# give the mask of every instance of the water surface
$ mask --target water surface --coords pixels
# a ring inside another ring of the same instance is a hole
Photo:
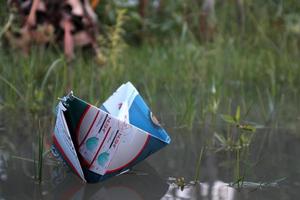
[[[33,159],[34,139],[33,135],[34,125],[19,125],[13,126],[5,121],[0,131],[2,144],[0,151],[0,199],[80,199],[128,199],[132,200],[151,199],[201,199],[222,200],[251,199],[288,199],[298,199],[300,195],[300,137],[291,129],[269,127],[258,129],[250,146],[241,150],[240,175],[247,182],[254,183],[250,185],[245,185],[239,188],[228,186],[236,181],[237,164],[235,151],[218,150],[219,145],[212,139],[211,145],[207,145],[208,138],[213,138],[214,132],[223,133],[228,128],[221,126],[216,128],[203,124],[191,130],[187,128],[174,127],[166,127],[172,139],[171,144],[138,165],[130,172],[96,184],[85,184],[74,174],[68,168],[58,164],[48,157],[45,158],[42,183],[38,184],[34,179],[34,163],[29,159]],[[194,183],[197,161],[200,151],[205,146],[200,169],[200,183]],[[262,185],[281,178],[286,178],[277,185]],[[184,187],[179,187],[177,179],[184,176]],[[52,129],[51,124],[43,128],[47,131]],[[46,142],[46,149],[51,144]]]

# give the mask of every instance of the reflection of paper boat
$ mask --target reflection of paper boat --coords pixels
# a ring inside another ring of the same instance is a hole
[[[97,182],[120,173],[130,168],[150,155],[163,147],[170,142],[170,138],[163,128],[159,124],[142,98],[130,82],[121,86],[103,105],[100,109],[93,106],[72,95],[65,97],[63,101],[59,104],[55,129],[54,134],[54,144],[57,150],[76,173],[84,180],[91,182]]]
[[[82,184],[75,176],[68,176],[53,189],[46,197],[46,199],[55,199],[59,200],[72,199],[87,199],[94,200],[92,199],[110,200],[114,199],[131,200],[150,200],[157,199],[162,196],[167,192],[168,188],[165,178],[161,178],[155,169],[146,161],[138,165],[135,169],[137,173],[144,172],[148,175],[126,174],[122,175],[108,181],[104,182],[100,185],[97,184],[89,185]]]

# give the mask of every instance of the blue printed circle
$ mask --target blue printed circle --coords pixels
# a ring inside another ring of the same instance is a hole
[[[104,166],[107,161],[108,161],[109,157],[109,153],[105,152],[104,152],[102,153],[98,156],[98,157],[97,161],[100,166]]]
[[[89,138],[86,142],[86,148],[90,151],[96,150],[94,149],[97,147],[98,141],[99,139],[95,137],[93,137]]]

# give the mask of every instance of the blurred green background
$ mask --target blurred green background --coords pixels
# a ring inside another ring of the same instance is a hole
[[[92,103],[99,105],[123,82],[132,81],[157,113],[165,113],[166,117],[175,125],[181,124],[191,127],[196,123],[203,121],[208,114],[233,113],[239,104],[243,113],[249,110],[249,117],[263,123],[276,116],[283,119],[278,121],[288,125],[299,120],[299,84],[300,70],[299,61],[300,31],[300,4],[298,0],[269,0],[265,1],[245,0],[218,1],[208,0],[202,1],[188,0],[184,1],[174,0],[107,1],[102,0],[96,8],[99,22],[99,44],[107,62],[100,65],[90,51],[85,49],[76,49],[76,58],[71,63],[67,62],[59,45],[44,47],[37,46],[32,48],[28,56],[24,55],[17,49],[10,48],[2,37],[0,52],[0,99],[1,109],[23,110],[27,113],[38,113],[44,115],[49,115],[57,102],[57,98],[62,96],[72,89],[76,95]],[[4,26],[8,19],[9,10],[3,0],[0,7],[0,23]]]

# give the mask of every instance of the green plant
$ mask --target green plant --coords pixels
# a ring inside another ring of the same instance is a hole
[[[36,181],[38,181],[39,185],[42,181],[43,165],[44,145],[44,132],[41,127],[41,123],[39,120],[38,127],[38,141],[37,148],[38,146],[37,153],[37,161],[35,157],[34,158],[35,176],[34,176]]]
[[[236,181],[228,184],[229,186],[240,190],[241,189],[250,189],[254,190],[261,189],[269,187],[278,187],[282,182],[286,180],[286,177],[284,177],[273,181],[267,182],[257,182],[245,181],[243,178],[239,179]]]
[[[98,59],[99,59],[103,60],[100,62],[104,63],[109,62],[110,67],[116,69],[120,63],[119,61],[120,59],[121,54],[126,46],[126,45],[123,38],[125,33],[124,29],[124,25],[126,21],[127,17],[126,12],[127,14],[127,9],[117,9],[116,12],[116,17],[115,21],[113,25],[107,28],[108,32],[104,35],[99,35],[98,40],[100,44],[103,54],[98,55]]]
[[[199,154],[199,158],[198,156],[197,162],[195,174],[194,181],[196,183],[199,181],[200,177],[200,171],[202,159],[204,151],[204,147],[202,147],[200,152]]]
[[[241,115],[240,106],[237,106],[236,112],[234,116],[230,115],[221,115],[221,117],[228,125],[233,126],[238,130],[238,134],[237,139],[231,134],[227,134],[227,138],[219,134],[215,134],[216,139],[217,139],[224,148],[229,149],[240,149],[249,146],[251,142],[253,135],[254,132],[255,134],[256,128],[255,126],[251,124],[243,123],[241,119]]]
[[[183,191],[186,185],[187,185],[185,181],[185,178],[183,177],[180,177],[176,178],[176,179],[175,183],[180,190]]]

